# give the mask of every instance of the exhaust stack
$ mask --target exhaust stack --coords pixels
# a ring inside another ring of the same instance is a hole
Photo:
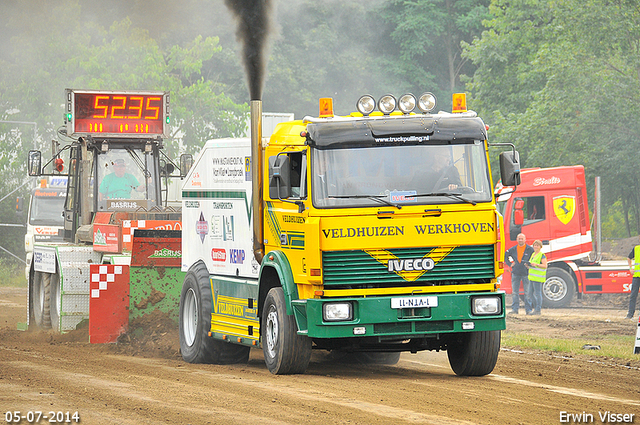
[[[263,185],[262,181],[263,177],[262,138],[262,100],[251,100],[250,107],[251,156],[252,199],[253,219],[253,248],[255,259],[260,264],[264,256],[264,237],[263,220],[264,214],[263,191]]]

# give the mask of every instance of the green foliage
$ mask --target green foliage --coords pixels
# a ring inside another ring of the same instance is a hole
[[[471,42],[474,36],[480,35],[483,20],[489,17],[488,11],[489,0],[394,0],[385,2],[380,12],[380,16],[387,24],[391,43],[389,52],[390,62],[397,62],[395,78],[408,82],[411,88],[419,94],[427,90],[432,91],[441,99],[441,110],[444,103],[449,110],[451,94],[462,89],[460,76],[466,73],[472,73],[474,69],[468,62],[468,58],[462,56],[462,42]]]
[[[18,262],[11,259],[4,258],[0,258],[0,274],[4,277],[0,281],[0,286],[17,288],[16,287],[26,287],[27,283],[25,275],[25,268],[24,263]]]
[[[86,17],[83,7],[87,1],[65,0],[53,3],[40,0],[26,0],[19,5],[3,4],[0,8],[10,11],[10,20],[6,14],[0,20],[4,24],[1,32],[11,34],[10,42],[2,47],[0,59],[0,121],[19,121],[36,125],[0,123],[0,170],[3,176],[0,186],[0,195],[9,193],[26,181],[26,152],[36,146],[48,158],[49,140],[59,139],[58,130],[63,123],[64,88],[116,90],[163,90],[171,93],[171,111],[172,137],[165,142],[169,157],[177,158],[182,149],[196,154],[207,139],[240,135],[244,130],[248,108],[246,104],[238,104],[225,95],[225,85],[217,81],[211,73],[203,75],[203,67],[222,53],[218,38],[196,36],[193,40],[164,48],[143,28],[134,26],[129,16],[108,23],[108,28]],[[9,250],[24,257],[22,235],[0,229],[0,246],[6,245]],[[15,196],[0,204],[0,221],[15,223]],[[28,196],[29,184],[15,195]],[[34,126],[38,132],[34,141]]]
[[[640,12],[637,3],[620,0],[494,0],[490,8],[493,17],[486,22],[487,30],[465,50],[465,56],[472,60],[478,67],[468,85],[473,95],[470,103],[490,125],[492,142],[514,142],[520,151],[524,167],[584,164],[587,171],[590,193],[594,175],[602,176],[603,206],[621,200],[624,214],[631,217],[633,234],[640,232],[640,201],[639,196],[640,159],[636,154],[640,147],[640,126],[633,106],[640,95],[640,49]]]
[[[357,99],[364,94],[371,94],[378,97],[388,92],[401,95],[408,87],[393,76],[389,58],[380,52],[383,35],[378,24],[372,25],[378,19],[370,2],[358,1],[347,2],[336,0],[320,2],[309,0],[289,3],[279,9],[279,33],[273,35],[273,44],[268,66],[268,74],[264,92],[264,111],[294,112],[298,118],[318,113],[318,99],[322,97],[333,97],[336,114],[347,114],[354,111]]]
[[[602,176],[603,209],[611,208],[611,216],[605,215],[605,237],[640,233],[640,124],[634,107],[640,95],[640,11],[635,0],[374,0],[337,1],[292,0],[277,3],[263,99],[266,112],[294,112],[297,118],[317,113],[319,97],[332,96],[337,114],[351,113],[360,94],[372,95],[435,92],[441,110],[449,110],[451,92],[469,90],[468,104],[490,125],[490,142],[513,142],[520,152],[524,167],[585,164],[590,195],[594,175]],[[50,140],[57,139],[62,120],[64,88],[169,90],[171,94],[172,137],[165,142],[170,158],[185,150],[195,154],[206,139],[241,135],[246,127],[248,91],[235,34],[235,22],[222,0],[112,0],[104,3],[87,0],[25,0],[0,2],[0,62],[0,120],[25,122],[34,124],[0,124],[0,196],[8,193],[25,181],[25,154],[35,144],[47,154]],[[14,223],[13,196],[0,203],[0,221]],[[21,248],[21,237],[0,238],[0,245]],[[492,163],[497,164],[498,149],[491,149]]]

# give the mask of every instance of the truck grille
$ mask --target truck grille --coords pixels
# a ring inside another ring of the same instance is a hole
[[[415,248],[368,251],[362,250],[338,251],[330,251],[322,253],[324,280],[324,286],[333,289],[345,289],[432,285],[444,285],[482,283],[489,283],[494,277],[494,247],[490,245],[460,246],[453,248]],[[435,265],[429,270],[423,272],[389,271],[388,261],[393,258],[396,270],[406,261],[421,259],[422,258],[434,258]]]

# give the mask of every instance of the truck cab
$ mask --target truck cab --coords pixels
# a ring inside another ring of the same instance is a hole
[[[527,243],[531,244],[535,240],[541,240],[548,263],[547,277],[543,285],[543,304],[548,307],[562,307],[568,305],[576,295],[604,293],[619,293],[627,291],[631,278],[626,261],[601,261],[593,255],[592,236],[589,214],[584,166],[580,165],[548,168],[522,169],[521,174],[521,184],[516,188],[504,186],[499,183],[496,187],[496,194],[499,208],[504,217],[506,249],[516,245],[516,238],[519,233],[525,234]],[[502,277],[501,288],[511,294],[511,272],[507,269]]]
[[[51,176],[37,180],[37,186],[31,190],[27,215],[27,225],[25,237],[26,266],[25,271],[27,279],[28,279],[33,253],[33,247],[35,243],[59,243],[63,241],[64,231],[64,219],[63,214],[66,195],[67,180],[66,176],[59,175],[57,176]]]
[[[319,116],[279,124],[268,141],[255,132],[261,125],[252,125],[252,140],[211,140],[204,146],[183,186],[183,246],[182,269],[186,274],[180,301],[180,342],[183,359],[190,362],[246,362],[249,347],[262,347],[268,369],[275,374],[304,373],[313,348],[351,354],[385,363],[397,362],[400,351],[447,350],[453,371],[460,375],[484,375],[493,371],[499,350],[500,330],[505,328],[504,293],[499,290],[497,277],[502,274],[502,222],[494,201],[488,156],[487,127],[474,112],[461,108],[452,113],[431,113],[436,101],[432,94],[424,93],[419,100],[408,94],[398,100],[385,97],[377,102],[367,95],[358,102],[359,112],[346,116],[334,116],[329,99],[321,99]],[[501,154],[502,177],[515,185],[520,168],[513,145],[511,151]],[[259,101],[252,101],[252,116],[260,116]]]

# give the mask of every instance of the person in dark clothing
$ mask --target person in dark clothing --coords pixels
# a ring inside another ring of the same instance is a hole
[[[518,314],[519,310],[519,301],[520,283],[522,282],[525,294],[530,293],[529,287],[530,283],[528,277],[529,272],[527,266],[534,251],[533,247],[526,244],[526,236],[521,233],[517,235],[517,244],[505,252],[504,264],[511,268],[512,304],[511,313]],[[532,303],[530,298],[525,297],[525,308],[526,314],[531,314],[533,310]]]
[[[417,187],[421,188],[421,192],[429,193],[447,191],[452,191],[462,185],[459,172],[456,167],[451,164],[451,155],[448,149],[444,147],[438,147],[430,150],[431,160],[430,165],[427,170],[419,173],[415,176],[411,183],[411,187]]]

